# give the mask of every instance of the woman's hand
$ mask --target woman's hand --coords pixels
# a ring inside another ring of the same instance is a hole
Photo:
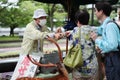
[[[97,53],[101,53],[102,51],[97,45],[96,48]]]
[[[90,37],[94,42],[98,36],[95,32],[91,32],[90,35]]]
[[[69,37],[70,35],[70,31],[66,31],[65,34],[66,37]]]

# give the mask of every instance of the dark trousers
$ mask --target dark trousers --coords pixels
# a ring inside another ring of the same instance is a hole
[[[115,52],[105,53],[105,64],[106,74],[107,80],[120,80],[120,52],[118,51]]]

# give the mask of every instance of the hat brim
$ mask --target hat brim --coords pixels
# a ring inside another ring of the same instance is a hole
[[[46,14],[43,15],[35,16],[31,17],[34,18],[39,18],[45,16],[49,16]]]

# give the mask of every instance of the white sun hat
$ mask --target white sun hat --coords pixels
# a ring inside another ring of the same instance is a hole
[[[47,16],[47,15],[44,9],[38,9],[34,11],[33,18],[38,18],[43,16]]]

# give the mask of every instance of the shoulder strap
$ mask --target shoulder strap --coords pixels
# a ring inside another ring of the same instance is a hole
[[[115,23],[117,26],[119,30],[119,34],[120,32],[120,27],[116,22],[111,20],[110,22],[109,20],[107,24],[111,22]],[[118,44],[118,48],[120,52],[120,46]]]
[[[120,30],[120,26],[114,21],[110,20],[112,21],[108,21],[107,24],[112,22],[116,24],[119,30]]]

